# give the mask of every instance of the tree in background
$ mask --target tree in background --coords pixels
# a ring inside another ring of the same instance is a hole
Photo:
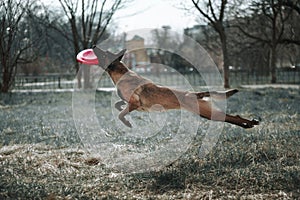
[[[300,16],[300,1],[298,0],[283,0],[282,2],[283,6],[284,6],[288,7],[292,9],[298,13]]]
[[[123,7],[126,1],[122,0],[109,1],[105,0],[100,1],[96,0],[59,0],[61,6],[64,14],[67,18],[69,26],[69,29],[65,29],[65,27],[55,27],[70,42],[73,47],[73,57],[75,61],[76,56],[80,50],[84,49],[89,48],[103,40],[108,37],[107,28],[110,23],[113,16],[119,9]],[[86,88],[90,87],[89,84],[89,68],[85,66],[84,71],[84,78],[85,82],[84,87]],[[82,71],[79,71],[79,64],[75,62],[75,69],[78,74],[78,87],[81,88],[81,77]]]
[[[267,54],[268,71],[272,72],[271,73],[271,83],[277,83],[276,70],[276,65],[278,62],[278,51],[282,44],[288,44],[298,42],[294,38],[293,34],[293,30],[296,31],[296,27],[292,23],[291,18],[294,14],[292,9],[284,4],[284,2],[289,2],[285,0],[263,0],[261,1],[253,1],[250,7],[251,11],[251,17],[243,20],[248,26],[238,26],[239,30],[248,37],[254,39],[256,42],[264,44],[268,47],[266,52]]]
[[[289,19],[287,21],[288,32],[286,37],[282,39],[281,43],[285,46],[284,52],[288,52],[283,56],[287,57],[290,62],[294,68],[300,67],[300,36],[299,38],[300,32],[300,22],[299,24],[300,16],[300,1],[296,0],[283,0],[282,4],[286,7],[286,8],[291,9],[292,12]]]
[[[41,39],[43,35],[43,30],[36,30],[37,28],[35,19],[37,15],[43,16],[43,12],[37,12],[41,9],[37,5],[35,1],[27,0],[26,1],[22,0],[15,1],[11,0],[5,0],[0,3],[0,67],[2,75],[0,86],[0,92],[8,92],[13,84],[14,80],[17,70],[18,65],[30,63],[37,59],[38,55],[39,48],[41,47]]]
[[[221,0],[215,1],[209,0],[203,1],[195,0],[191,0],[193,4],[195,9],[199,12],[201,16],[203,16],[210,26],[212,26],[214,30],[218,33],[221,43],[223,58],[223,65],[224,81],[224,85],[225,89],[230,87],[229,82],[229,63],[230,61],[228,55],[227,41],[227,37],[225,29],[226,23],[225,25],[225,20],[226,10],[228,7],[228,1],[226,0]]]
[[[156,62],[166,65],[169,65],[171,61],[171,54],[168,50],[167,52],[166,49],[173,49],[177,46],[178,46],[179,39],[170,31],[172,27],[168,26],[162,26],[162,28],[160,29],[154,29],[152,32],[152,41],[153,39],[154,46],[158,47],[157,49],[153,49],[150,56],[157,60]]]

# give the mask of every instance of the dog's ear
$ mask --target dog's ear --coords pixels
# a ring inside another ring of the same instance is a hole
[[[117,56],[118,60],[121,61],[126,51],[126,49],[124,49],[118,53]]]
[[[121,61],[126,51],[126,49],[123,49],[123,50],[116,54],[114,53],[112,53],[108,51],[106,51],[108,57],[111,62],[117,61]]]
[[[125,53],[126,49],[123,49],[123,50],[116,54],[114,53],[108,52],[110,51],[106,51],[106,53],[108,60],[112,63],[115,61],[121,61]]]
[[[97,46],[93,46],[93,50],[98,59],[98,65],[103,68],[105,69],[107,67],[112,63],[115,61],[120,61],[124,55],[126,51],[126,49],[124,49],[117,54],[112,53],[108,51],[105,51],[100,48]]]
[[[108,52],[104,51],[95,45],[93,46],[93,50],[95,54],[97,57],[98,61],[98,65],[103,68],[107,67],[110,63],[107,62],[109,62],[107,58],[107,53]]]

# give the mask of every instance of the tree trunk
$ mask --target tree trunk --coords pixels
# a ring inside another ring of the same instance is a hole
[[[80,67],[78,67],[78,71],[76,68],[77,74],[77,86],[79,89],[82,88],[82,82],[81,84],[82,76],[82,68]]]
[[[79,43],[78,45],[79,37],[77,32],[76,23],[76,18],[73,14],[70,20],[71,27],[73,39],[74,53],[74,59],[76,59],[77,53],[78,55],[80,49],[79,48]],[[82,75],[82,71],[80,71],[80,67],[77,61],[75,64],[76,73],[77,73],[78,88],[81,88],[82,86],[81,79]]]
[[[89,89],[91,88],[90,75],[90,66],[86,65],[84,65],[82,66],[83,70],[84,84],[84,89]]]
[[[274,45],[273,44],[271,48],[270,63],[269,61],[270,65],[269,67],[271,70],[271,83],[275,83],[277,82],[276,71],[276,46]]]
[[[5,69],[3,74],[2,81],[3,79],[1,86],[1,92],[6,93],[9,91],[10,85],[10,79],[9,75]]]
[[[11,79],[12,81],[13,77],[11,77],[12,73],[10,73],[9,67],[5,61],[2,62],[3,66],[3,74],[1,86],[1,92],[5,93],[9,92],[9,91],[11,84]]]
[[[227,47],[227,40],[224,28],[223,30],[219,31],[219,33],[221,41],[223,57],[223,65],[224,81],[224,88],[230,88],[229,79],[229,61]]]

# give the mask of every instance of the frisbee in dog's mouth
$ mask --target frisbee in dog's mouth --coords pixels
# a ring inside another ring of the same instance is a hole
[[[94,54],[93,49],[85,49],[78,53],[76,58],[78,62],[83,63],[81,64],[92,65],[98,65],[98,59],[96,55]]]

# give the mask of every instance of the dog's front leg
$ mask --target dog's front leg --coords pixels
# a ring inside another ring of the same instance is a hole
[[[123,111],[122,106],[126,105],[126,102],[122,100],[119,101],[115,103],[115,107],[117,110],[122,111],[122,109]]]
[[[130,109],[130,104],[128,103],[125,109],[122,110],[119,114],[119,116],[118,116],[121,121],[127,126],[131,128],[132,127],[131,123],[127,120],[125,119],[125,115],[126,115],[130,112],[129,107]]]

